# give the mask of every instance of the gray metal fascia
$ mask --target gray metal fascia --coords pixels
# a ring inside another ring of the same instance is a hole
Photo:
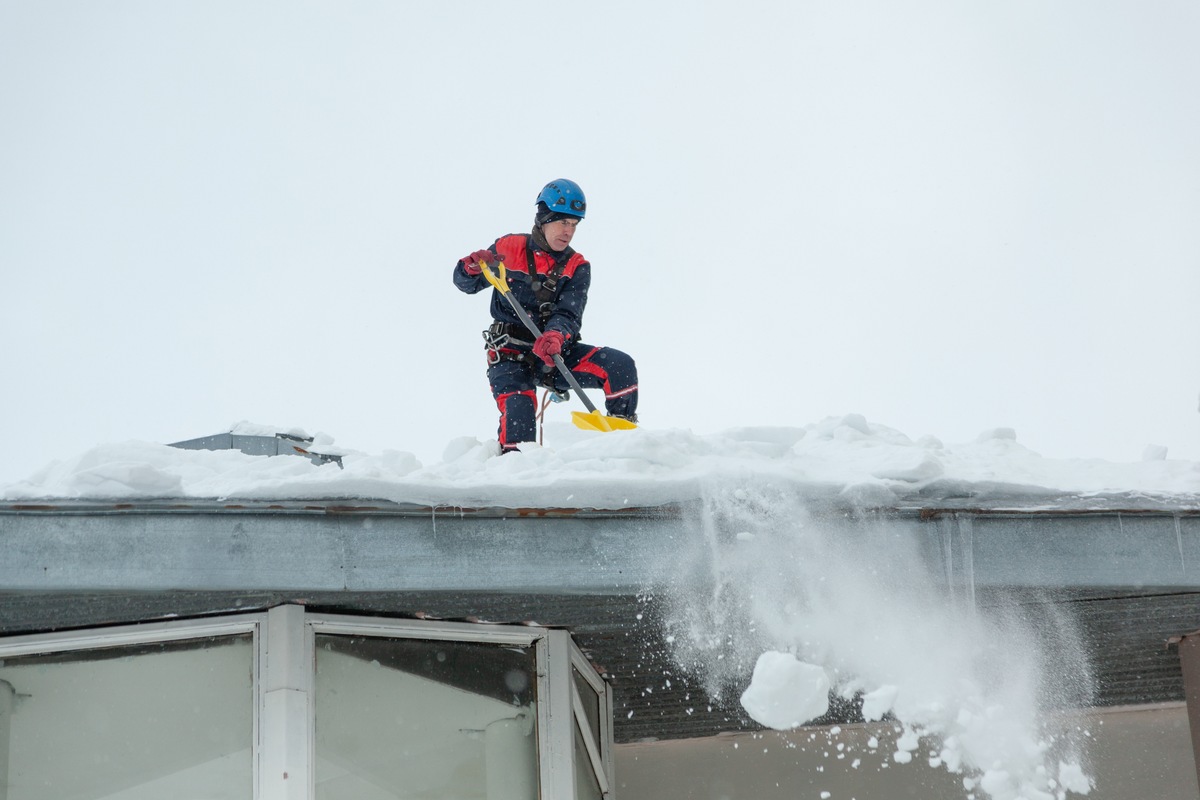
[[[466,591],[631,594],[663,583],[677,566],[680,551],[704,535],[696,510],[685,506],[607,511],[571,509],[435,509],[373,501],[240,502],[160,500],[129,503],[62,502],[0,505],[0,591],[165,590]],[[892,554],[916,553],[934,579],[968,605],[984,587],[1063,588],[1067,587],[1200,588],[1200,509],[1045,512],[941,510],[867,512],[830,508],[828,519],[869,544],[869,557],[884,563]],[[717,539],[734,537],[737,531],[716,531]]]
[[[0,514],[0,590],[164,589],[348,590],[357,591],[434,590],[626,593],[657,582],[654,565],[662,563],[673,533],[665,532],[656,516],[522,515],[427,511],[423,513],[320,513],[289,511],[178,508],[140,513],[110,509],[95,514],[75,510]]]

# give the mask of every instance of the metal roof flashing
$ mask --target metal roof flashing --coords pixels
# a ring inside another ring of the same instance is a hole
[[[266,500],[165,498],[141,500],[49,500],[0,504],[0,538],[8,554],[0,564],[0,590],[181,589],[212,590],[444,590],[626,593],[652,587],[668,579],[681,547],[707,529],[720,539],[738,532],[714,530],[701,501],[624,509],[434,507],[380,500]],[[877,547],[920,552],[930,571],[951,585],[969,575],[972,585],[1047,588],[1062,586],[1200,587],[1200,502],[1128,495],[1039,497],[1025,506],[1013,496],[914,498],[891,507],[861,507],[826,497],[808,504],[812,516],[849,533],[887,531]]]
[[[276,433],[270,436],[264,435],[250,435],[231,432],[225,432],[208,436],[172,443],[168,445],[179,449],[202,450],[237,450],[248,455],[262,456],[299,455],[306,457],[315,464],[319,466],[326,463],[336,463],[339,467],[343,467],[342,456],[318,452],[312,449],[314,438],[300,436],[288,433]]]

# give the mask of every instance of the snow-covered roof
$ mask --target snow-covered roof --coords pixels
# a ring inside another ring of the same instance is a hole
[[[1059,496],[1143,495],[1194,506],[1200,496],[1200,463],[1167,459],[1165,451],[1150,448],[1142,461],[1121,463],[1092,459],[1050,459],[1022,446],[1011,429],[993,429],[966,443],[945,443],[929,435],[914,440],[902,432],[850,414],[801,427],[737,428],[713,435],[698,435],[686,430],[644,428],[609,434],[586,433],[567,426],[547,429],[547,445],[526,444],[520,452],[499,456],[496,443],[466,437],[449,442],[439,463],[424,464],[405,451],[361,452],[339,448],[327,434],[310,437],[302,429],[241,423],[230,430],[240,435],[286,435],[313,440],[306,449],[342,459],[319,466],[304,459],[255,457],[235,451],[188,451],[143,441],[100,444],[75,458],[50,464],[21,481],[0,488],[0,499],[63,498],[118,499],[122,498],[375,499],[426,506],[623,508],[655,506],[697,498],[708,488],[767,482],[877,507],[900,504],[905,498],[943,498],[987,493],[1040,498]]]

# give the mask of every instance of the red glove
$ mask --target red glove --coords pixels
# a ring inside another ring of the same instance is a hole
[[[533,353],[538,356],[548,365],[554,365],[553,356],[561,353],[565,338],[561,332],[553,330],[547,330],[533,343]]]
[[[503,259],[489,250],[478,250],[463,258],[462,261],[465,271],[470,275],[479,275],[483,272],[480,262],[487,262],[490,266]]]

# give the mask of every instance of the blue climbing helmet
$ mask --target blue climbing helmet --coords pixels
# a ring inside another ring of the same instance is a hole
[[[567,179],[558,179],[547,184],[541,191],[537,198],[537,204],[544,204],[549,212],[577,217],[583,220],[586,212],[586,199],[584,193],[577,183]]]

